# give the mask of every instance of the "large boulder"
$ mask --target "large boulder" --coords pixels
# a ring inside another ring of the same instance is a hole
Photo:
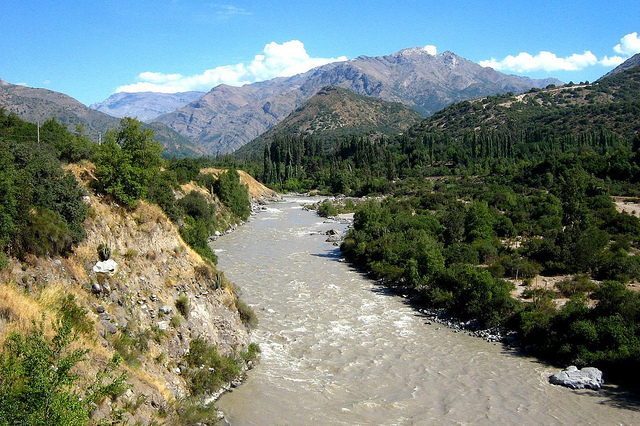
[[[99,273],[106,274],[110,276],[114,274],[117,270],[117,264],[113,259],[109,259],[105,261],[100,261],[95,264],[93,268],[93,272]]]
[[[567,386],[573,389],[581,389],[588,388],[596,390],[601,388],[603,383],[602,373],[599,369],[592,367],[586,367],[580,370],[575,366],[569,366],[564,370],[556,374],[552,375],[549,379],[552,384]]]

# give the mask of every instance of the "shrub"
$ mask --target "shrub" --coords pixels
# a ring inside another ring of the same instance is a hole
[[[97,248],[97,253],[100,260],[101,261],[105,261],[109,259],[111,255],[111,249],[108,245],[104,243],[100,243]]]
[[[318,208],[317,210],[317,214],[322,217],[338,216],[338,212],[336,208],[332,203],[328,201],[324,201]]]
[[[13,333],[6,339],[0,359],[0,424],[40,426],[53,425],[83,426],[88,422],[92,404],[106,397],[116,397],[126,389],[126,374],[113,379],[111,372],[117,365],[117,358],[98,374],[82,395],[76,387],[79,377],[71,371],[85,358],[86,350],[69,348],[76,337],[68,323],[64,320],[56,323],[54,337],[50,339],[45,336],[43,324],[33,324],[33,329],[25,334]]]
[[[59,314],[61,320],[67,323],[78,332],[87,334],[92,332],[94,329],[94,322],[89,318],[87,316],[88,311],[77,304],[74,295],[68,294],[65,298],[64,296],[60,299]]]
[[[258,324],[258,319],[251,307],[245,303],[242,299],[236,297],[235,301],[235,305],[239,313],[241,319],[244,325],[249,328],[252,329],[256,328]]]
[[[232,357],[220,355],[216,346],[209,344],[201,338],[196,338],[191,341],[188,354],[186,355],[185,359],[189,368],[185,375],[187,379],[192,395],[199,395],[214,392],[226,383],[230,382],[239,376],[242,370],[241,366],[242,360]]]
[[[593,291],[597,289],[597,285],[588,278],[588,276],[580,274],[576,276],[571,279],[562,280],[556,284],[556,287],[561,294],[566,297],[570,297],[581,294]]]
[[[190,304],[189,300],[187,296],[180,296],[177,300],[176,298],[175,304],[176,308],[184,318],[188,318],[189,313],[190,309]]]
[[[130,365],[134,367],[138,366],[140,362],[138,358],[144,353],[149,350],[149,342],[152,336],[151,330],[139,331],[133,331],[129,325],[120,332],[113,345],[114,348],[123,359]]]

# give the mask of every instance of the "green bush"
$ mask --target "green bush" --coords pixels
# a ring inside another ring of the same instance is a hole
[[[235,169],[231,168],[220,175],[214,185],[214,191],[218,196],[223,204],[230,208],[233,214],[242,220],[246,220],[250,214],[250,205],[247,187],[242,184],[238,173]]]
[[[583,274],[581,274],[569,279],[563,280],[557,283],[556,287],[561,294],[566,297],[570,297],[582,294],[596,290],[598,287],[594,282],[589,279],[589,277]]]
[[[33,329],[24,335],[14,332],[5,340],[0,358],[0,426],[18,425],[41,426],[55,425],[78,426],[87,424],[93,403],[107,397],[116,397],[126,389],[126,374],[113,379],[111,373],[117,362],[112,363],[104,370],[100,371],[84,393],[80,393],[76,388],[79,378],[72,370],[85,359],[86,349],[71,350],[70,345],[77,338],[71,328],[64,320],[57,324],[54,337],[50,339],[46,337],[42,324],[33,324]]]
[[[317,210],[317,214],[322,217],[331,217],[336,216],[338,215],[338,211],[334,205],[329,201],[325,201],[320,204],[320,205]]]
[[[217,347],[209,344],[201,338],[196,338],[191,341],[189,351],[185,358],[189,368],[185,373],[192,396],[215,392],[223,385],[237,378],[240,374],[242,370],[242,359],[234,357],[223,356],[219,354]]]
[[[87,315],[88,311],[77,304],[74,295],[69,294],[65,297],[61,297],[58,313],[62,321],[69,324],[72,328],[81,333],[88,334],[94,330],[94,323]]]
[[[254,312],[249,305],[246,304],[243,300],[236,296],[235,303],[236,308],[238,311],[241,319],[243,323],[246,326],[251,329],[255,329],[258,324],[258,319]]]

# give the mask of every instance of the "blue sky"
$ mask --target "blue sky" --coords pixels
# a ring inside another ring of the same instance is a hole
[[[101,1],[85,0],[3,0],[0,4],[0,78],[11,83],[45,88],[65,93],[86,104],[102,101],[116,91],[164,91],[207,90],[220,83],[237,85],[300,72],[329,61],[390,54],[405,48],[421,46],[440,53],[448,50],[473,61],[496,68],[503,72],[540,78],[552,76],[568,82],[593,81],[622,61],[640,50],[640,1],[474,1],[412,1],[284,1],[122,0]]]

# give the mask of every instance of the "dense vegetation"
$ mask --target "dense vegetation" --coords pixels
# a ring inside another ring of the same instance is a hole
[[[63,170],[63,162],[74,161],[91,156],[94,148],[87,138],[79,134],[71,134],[54,120],[46,121],[40,130],[40,142],[38,143],[37,126],[22,121],[13,115],[7,115],[0,111],[0,267],[7,255],[22,257],[29,253],[40,255],[52,255],[68,253],[72,246],[84,238],[82,224],[88,211],[82,200],[83,193],[72,174]]]
[[[48,120],[38,129],[36,125],[22,121],[17,116],[0,111],[0,265],[6,261],[6,255],[24,256],[29,253],[37,255],[64,255],[85,237],[82,225],[88,210],[82,199],[84,193],[71,173],[63,171],[63,164],[91,159],[96,165],[96,179],[92,182],[97,191],[111,196],[116,203],[127,208],[133,208],[140,199],[147,199],[160,205],[170,218],[180,225],[180,231],[186,242],[206,258],[215,261],[215,255],[207,244],[208,237],[227,224],[246,219],[250,212],[247,190],[240,182],[236,170],[230,170],[218,179],[198,173],[204,163],[190,160],[165,160],[161,158],[162,148],[153,138],[153,132],[134,119],[126,118],[121,120],[119,127],[106,133],[104,142],[100,145],[92,144],[79,127],[76,133],[70,133],[54,119]],[[174,190],[191,180],[197,181],[210,191],[208,200],[200,193],[193,193],[181,200],[176,200]],[[215,195],[229,212],[226,222],[220,223],[220,213],[213,202]]]

